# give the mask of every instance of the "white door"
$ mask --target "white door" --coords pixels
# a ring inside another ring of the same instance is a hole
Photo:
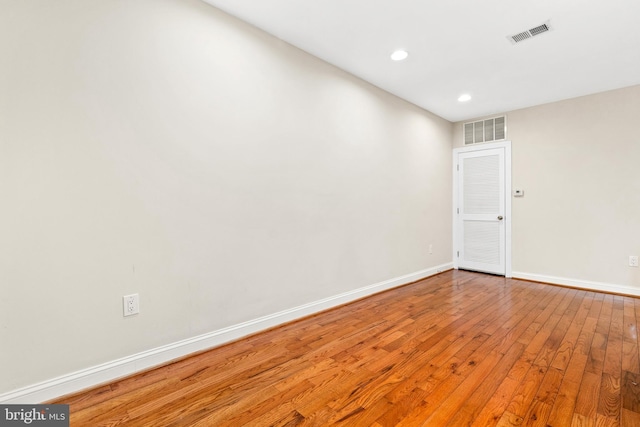
[[[455,214],[456,218],[456,263],[458,268],[503,275],[507,275],[506,262],[507,249],[506,222],[507,213],[506,198],[507,184],[505,147],[464,151],[460,150],[457,154],[457,206]]]

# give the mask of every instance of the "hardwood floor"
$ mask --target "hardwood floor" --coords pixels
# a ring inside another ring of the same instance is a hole
[[[640,299],[578,290],[461,271],[451,271],[347,305],[192,357],[55,402],[70,404],[71,426],[291,426],[295,425],[406,426],[640,426],[640,374],[638,336]]]

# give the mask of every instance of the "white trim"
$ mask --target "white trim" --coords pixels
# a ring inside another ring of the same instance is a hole
[[[640,288],[631,287],[629,286],[590,281],[584,280],[559,277],[521,272],[513,272],[513,278],[553,284],[596,291],[608,292],[618,294],[637,296],[640,296]]]
[[[511,141],[507,141],[504,143],[505,151],[505,181],[506,203],[505,207],[506,211],[506,227],[505,234],[506,232],[505,255],[505,278],[512,278],[512,166],[511,145]]]
[[[201,335],[163,346],[45,381],[0,395],[0,403],[5,404],[21,403],[28,404],[46,401],[91,387],[147,369],[196,352],[204,350],[298,319],[365,297],[419,280],[453,268],[452,263],[447,263],[326,298]]]
[[[459,247],[457,224],[458,184],[458,175],[457,170],[459,153],[472,152],[500,148],[504,148],[505,168],[505,236],[506,240],[505,245],[505,277],[508,278],[512,277],[512,192],[512,171],[511,140],[506,141],[490,143],[481,143],[453,149],[453,192],[452,223],[453,251],[452,256],[454,269],[458,269],[457,254]]]

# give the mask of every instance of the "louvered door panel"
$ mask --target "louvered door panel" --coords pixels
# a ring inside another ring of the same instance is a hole
[[[490,214],[499,213],[500,209],[500,156],[497,154],[478,157],[473,157],[464,159],[463,192],[464,201],[463,205],[464,213],[469,214]]]
[[[495,222],[477,221],[467,221],[465,225],[464,240],[463,244],[465,260],[471,262],[495,265],[500,265],[500,224]]]

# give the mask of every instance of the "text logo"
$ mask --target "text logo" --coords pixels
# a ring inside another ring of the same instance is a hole
[[[46,405],[42,404],[32,405],[13,404],[9,405],[0,405],[0,427],[32,426],[43,427],[69,427],[69,406],[57,404],[53,405]]]

